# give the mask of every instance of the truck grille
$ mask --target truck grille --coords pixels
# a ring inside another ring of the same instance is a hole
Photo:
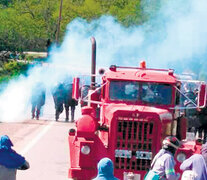
[[[154,123],[155,122],[136,118],[120,117],[118,117],[117,122],[117,140],[115,149],[115,168],[117,169],[134,170],[147,170],[151,167],[150,166],[152,158],[153,135],[152,131],[153,132]]]

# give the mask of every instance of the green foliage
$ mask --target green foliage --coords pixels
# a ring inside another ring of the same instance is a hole
[[[3,65],[0,69],[0,83],[4,81],[8,81],[9,79],[17,77],[21,74],[25,74],[27,71],[29,66],[30,65],[22,62],[13,61],[9,61],[11,62],[5,63]]]
[[[0,50],[16,50],[18,51],[24,49],[24,51],[29,50],[38,51],[45,51],[46,49],[45,45],[47,38],[53,37],[55,32],[56,26],[56,20],[57,18],[52,15],[57,11],[57,0],[28,0],[26,1],[14,0],[13,4],[9,7],[0,11],[0,21],[2,22],[0,25]]]
[[[2,7],[8,7],[9,5],[12,1],[13,0],[0,0],[0,5],[2,5]]]
[[[133,0],[129,1],[127,1],[121,0],[123,1],[122,3],[118,1],[114,3],[114,5],[110,7],[109,11],[112,15],[117,17],[119,21],[123,23],[125,26],[129,26],[137,24],[141,24],[142,22],[142,10],[140,5],[140,1]]]
[[[54,43],[57,30],[59,17],[60,5],[61,0],[0,0],[0,46],[0,50],[25,51],[46,51],[46,45],[47,39],[51,39]],[[104,14],[115,16],[119,22],[126,26],[130,26],[136,24],[140,24],[147,19],[145,15],[143,15],[143,10],[141,6],[141,0],[67,0],[63,0],[62,13],[61,23],[60,30],[60,40],[64,35],[65,29],[68,23],[74,19],[78,17],[85,19],[88,21],[98,18]]]

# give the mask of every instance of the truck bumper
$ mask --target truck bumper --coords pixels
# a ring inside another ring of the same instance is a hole
[[[71,178],[77,180],[91,180],[91,179],[96,177],[97,173],[96,171],[98,170],[94,169],[88,169],[74,168],[70,168],[68,172],[68,178]]]

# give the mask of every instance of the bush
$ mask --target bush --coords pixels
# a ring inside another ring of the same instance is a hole
[[[21,62],[13,61],[11,61],[7,63],[4,63],[2,68],[0,68],[0,83],[7,81],[9,81],[9,80],[18,76],[21,74],[22,74],[26,75],[27,69],[28,71],[29,64]]]

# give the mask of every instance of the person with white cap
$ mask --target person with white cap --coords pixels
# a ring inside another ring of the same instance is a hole
[[[180,144],[179,140],[174,136],[169,136],[164,139],[162,144],[162,148],[156,155],[153,160],[151,165],[151,169],[147,175],[146,174],[145,180],[156,180],[160,179],[165,180],[175,180],[179,179],[180,175],[176,173],[175,174],[174,165],[175,167],[174,155]]]

